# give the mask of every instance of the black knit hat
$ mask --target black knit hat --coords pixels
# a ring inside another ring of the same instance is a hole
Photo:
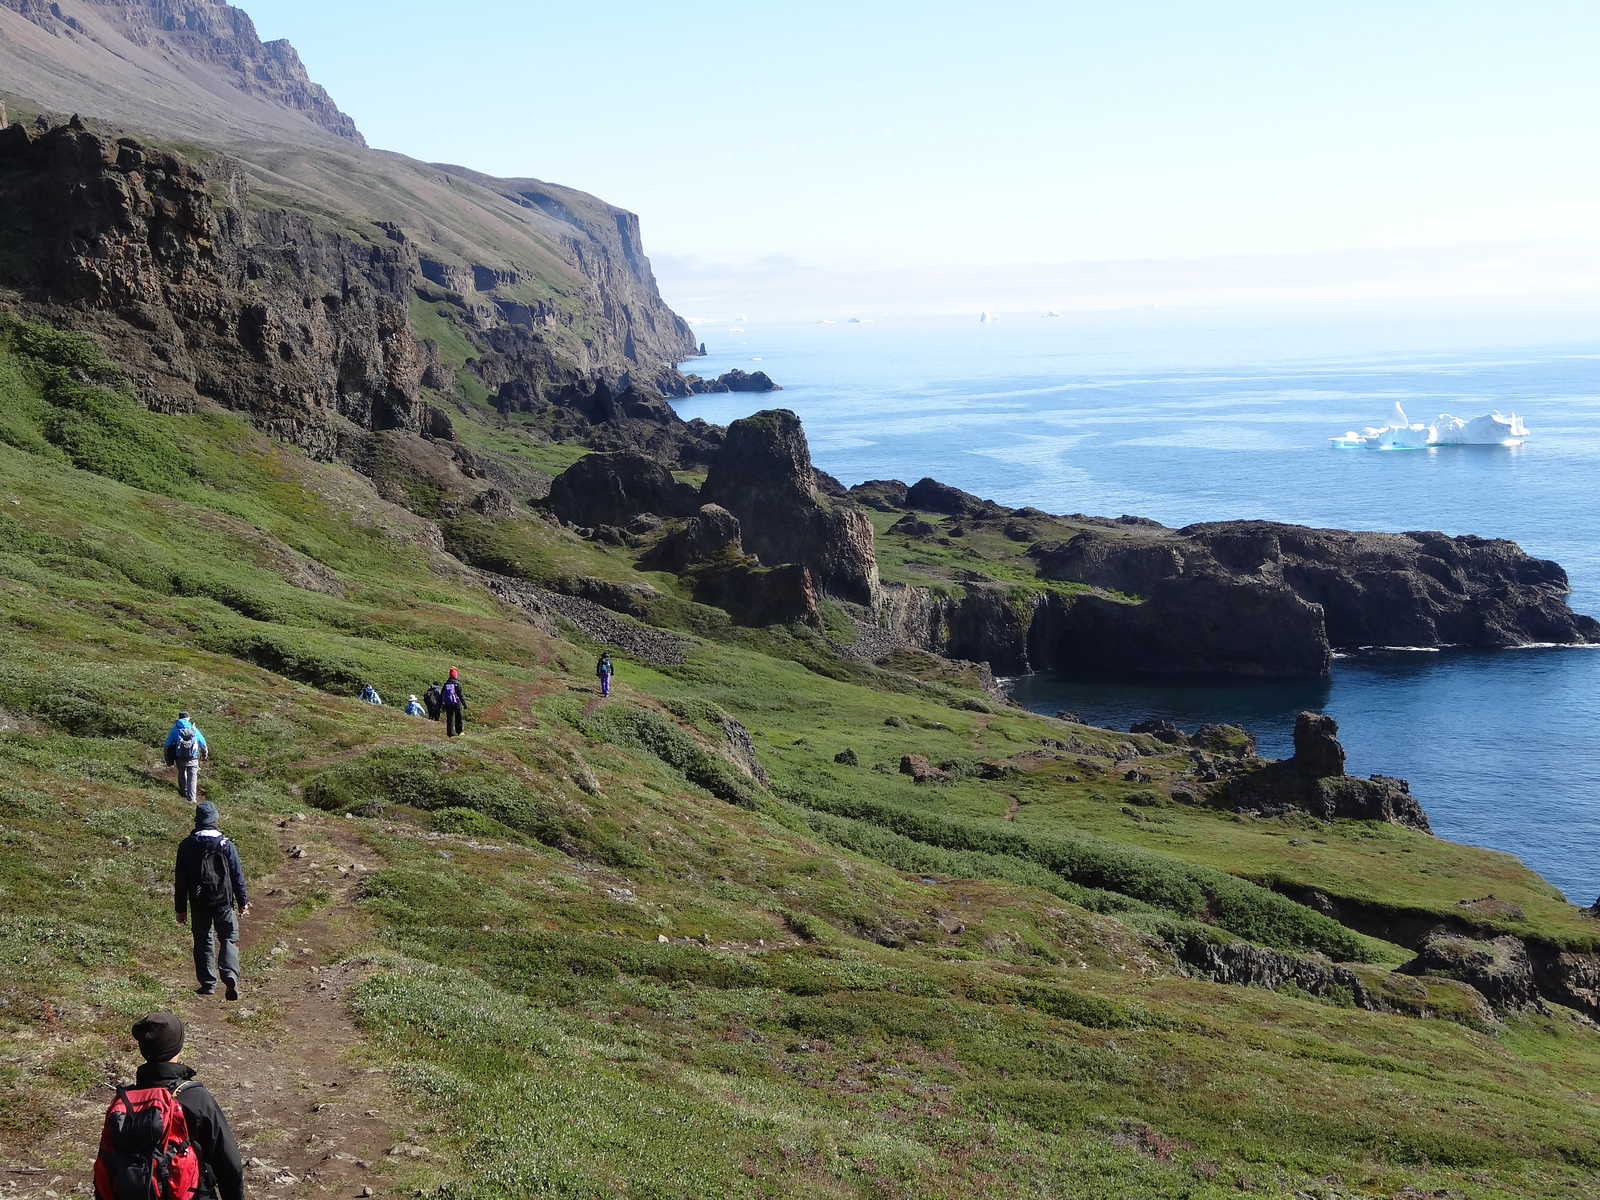
[[[175,1058],[181,1051],[184,1043],[185,1029],[180,1017],[168,1012],[159,1012],[148,1015],[134,1024],[131,1031],[143,1057],[149,1062],[164,1062]]]

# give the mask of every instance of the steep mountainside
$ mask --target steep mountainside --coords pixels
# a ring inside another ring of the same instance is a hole
[[[413,248],[391,288],[421,303],[442,303],[446,326],[471,343],[453,368],[480,357],[492,336],[530,382],[567,381],[571,371],[625,382],[635,375],[671,391],[684,386],[671,367],[696,349],[686,325],[662,303],[641,243],[637,218],[578,191],[532,180],[504,180],[368,149],[354,125],[306,75],[287,43],[261,44],[247,14],[215,1],[67,0],[59,6],[8,0],[0,10],[0,94],[14,119],[45,111],[55,123],[76,112],[105,140],[133,132],[147,145],[181,137],[188,166],[198,173],[223,219],[241,227],[243,237],[270,244],[273,235],[251,227],[253,214],[288,214],[324,233],[381,245],[402,236]],[[84,182],[69,175],[57,182],[63,188]]]
[[[308,137],[323,134],[358,145],[366,145],[352,119],[340,111],[326,91],[309,79],[295,49],[285,40],[262,43],[248,14],[217,0],[0,0],[0,81],[5,88],[52,107],[86,111],[174,134]]]

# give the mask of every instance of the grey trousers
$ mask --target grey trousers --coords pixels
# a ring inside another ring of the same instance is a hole
[[[220,956],[221,974],[224,980],[237,979],[240,972],[238,915],[231,906],[225,909],[213,911],[202,909],[191,911],[190,920],[193,937],[193,951],[196,979],[200,986],[210,988],[216,986],[215,957]],[[214,953],[212,941],[213,928],[216,935],[217,949]]]
[[[179,764],[177,770],[177,782],[180,795],[192,802],[198,802],[198,787],[199,759]]]

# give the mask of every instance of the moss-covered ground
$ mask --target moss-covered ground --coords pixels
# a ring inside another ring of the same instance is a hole
[[[966,672],[909,654],[875,666],[840,657],[810,629],[741,630],[634,566],[635,551],[592,545],[533,515],[453,529],[385,500],[366,477],[305,459],[224,413],[155,416],[137,407],[85,343],[7,319],[0,327],[0,1052],[0,1157],[44,1169],[64,1193],[86,1176],[107,1078],[129,1070],[128,1021],[156,1006],[226,1030],[222,1007],[190,994],[187,944],[170,917],[170,862],[188,815],[160,761],[159,740],[179,707],[195,713],[214,749],[202,777],[262,894],[286,885],[285,830],[309,843],[354,830],[368,851],[350,896],[287,895],[246,933],[247,984],[272,968],[268,949],[298,921],[348,928],[353,1062],[384,1072],[395,1134],[429,1153],[374,1163],[373,1187],[446,1197],[1419,1197],[1501,1200],[1593,1194],[1600,1167],[1600,1034],[1561,1009],[1486,1022],[1461,985],[1388,974],[1409,955],[1260,885],[1288,882],[1380,906],[1447,915],[1492,891],[1483,924],[1578,947],[1595,943],[1593,923],[1510,857],[1368,823],[1242,818],[1169,798],[1187,759],[1142,738],[1032,717],[983,694]],[[652,617],[678,634],[681,661],[620,659],[617,694],[600,703],[589,670],[599,646],[574,625],[532,623],[487,592],[449,545],[537,583],[582,576],[656,586]],[[1363,981],[1425,1016],[1367,1012],[1340,998],[1225,986],[1186,976],[1159,934],[1175,926],[1360,964]],[[459,665],[472,700],[466,737],[354,698],[363,681],[400,700]],[[462,414],[462,437],[522,454],[515,430]],[[950,766],[951,782],[919,786],[897,769],[911,752]],[[254,1015],[282,1056],[297,1053],[296,1030],[267,1007]],[[249,1103],[223,1078],[210,1081],[227,1108]]]

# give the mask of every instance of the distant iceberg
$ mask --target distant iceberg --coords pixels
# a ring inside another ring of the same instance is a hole
[[[1350,431],[1330,439],[1335,448],[1361,448],[1385,450],[1417,449],[1446,445],[1519,446],[1529,437],[1529,430],[1518,414],[1503,414],[1497,411],[1469,420],[1442,413],[1432,425],[1411,421],[1400,403],[1396,402],[1388,424],[1382,427],[1370,426],[1358,431]]]

